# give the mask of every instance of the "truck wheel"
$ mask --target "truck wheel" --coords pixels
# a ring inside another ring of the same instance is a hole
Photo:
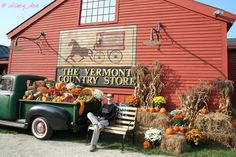
[[[44,140],[49,139],[52,135],[53,132],[49,124],[45,118],[43,117],[38,117],[34,119],[31,126],[31,130],[33,134],[37,139]]]

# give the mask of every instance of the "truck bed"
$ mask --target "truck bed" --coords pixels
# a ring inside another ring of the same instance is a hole
[[[86,114],[89,112],[97,112],[99,109],[101,105],[101,102],[98,101],[85,103],[84,106],[85,107],[84,112],[80,117],[78,114],[78,112],[80,105],[79,103],[75,103],[59,102],[46,101],[28,100],[20,99],[19,102],[19,119],[24,119],[24,118],[31,107],[35,106],[36,105],[50,105],[58,107],[63,109],[70,113],[70,121],[75,123],[76,124],[78,123],[79,119],[86,117]]]

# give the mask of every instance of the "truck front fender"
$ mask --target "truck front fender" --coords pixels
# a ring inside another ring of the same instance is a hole
[[[65,110],[59,107],[50,105],[48,104],[39,104],[41,105],[36,105],[31,108],[30,109],[27,113],[26,116],[26,124],[30,125],[34,118],[41,116],[45,118],[46,118],[49,123],[50,127],[54,130],[66,130],[69,128],[70,122],[70,114]]]

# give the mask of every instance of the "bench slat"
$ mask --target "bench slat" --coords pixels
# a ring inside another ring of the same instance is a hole
[[[116,123],[121,124],[126,124],[129,125],[127,124],[134,125],[134,121],[122,120],[114,120],[110,123],[113,124],[118,124]]]
[[[127,116],[117,115],[116,118],[119,119],[123,119],[135,121],[136,117]]]
[[[129,110],[134,112],[138,110],[137,109],[136,107],[132,107],[122,106],[118,106],[118,109],[121,110]]]
[[[137,114],[135,112],[131,112],[123,110],[124,111],[119,111],[119,114],[122,115],[128,115],[135,116]]]

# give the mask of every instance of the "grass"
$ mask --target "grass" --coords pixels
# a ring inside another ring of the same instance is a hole
[[[236,157],[236,149],[229,149],[219,146],[213,146],[208,143],[202,143],[199,147],[195,147],[191,149],[191,151],[183,153],[179,155],[174,154],[170,152],[166,152],[159,149],[160,148],[143,149],[143,147],[142,142],[138,142],[137,141],[135,145],[132,145],[131,140],[127,139],[125,143],[125,150],[136,152],[139,152],[148,155],[163,155],[179,157]],[[78,133],[74,133],[71,131],[59,131],[54,133],[54,136],[50,139],[53,141],[68,141],[80,143],[86,143],[86,132],[84,131]],[[100,146],[104,147],[104,149],[121,149],[122,137],[123,136],[115,136],[111,134],[101,134],[101,137],[99,143]],[[0,133],[8,133],[15,134],[19,133],[30,134],[32,133],[28,130],[25,130],[8,127],[6,127],[0,126]],[[91,138],[91,132],[89,138],[90,140]]]

